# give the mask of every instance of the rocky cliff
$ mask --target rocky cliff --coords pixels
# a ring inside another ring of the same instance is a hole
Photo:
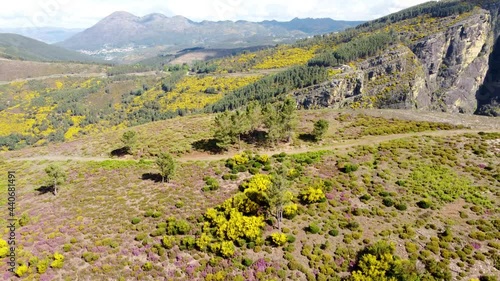
[[[472,12],[462,16],[453,16],[440,21],[441,28],[432,33],[410,41],[405,39],[387,49],[377,56],[358,61],[349,67],[344,66],[342,73],[334,76],[328,82],[297,91],[294,93],[301,107],[307,108],[318,107],[371,107],[434,110],[472,114],[477,113],[500,116],[500,48],[498,38],[500,29],[498,19],[499,5],[491,5],[482,9],[477,8]]]

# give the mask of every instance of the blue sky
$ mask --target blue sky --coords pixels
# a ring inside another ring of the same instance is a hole
[[[303,18],[308,17],[320,18],[327,17],[339,20],[369,20],[427,1],[423,0],[140,0],[49,0],[16,0],[3,2],[0,11],[0,26],[5,28],[16,27],[35,27],[50,26],[72,28],[86,28],[115,11],[126,11],[141,16],[151,13],[161,13],[168,16],[181,15],[195,21],[210,20],[244,20],[257,21],[274,19],[282,21],[290,20],[295,17]]]

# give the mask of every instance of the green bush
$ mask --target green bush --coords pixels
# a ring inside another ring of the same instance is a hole
[[[391,198],[387,197],[383,199],[383,205],[387,206],[385,207],[390,207],[394,205],[394,201]]]
[[[311,224],[307,227],[307,231],[313,234],[315,234],[319,233],[321,229],[320,228],[319,226],[313,223]]]
[[[251,266],[253,263],[252,259],[245,257],[242,259],[242,263],[241,261],[242,265],[243,265],[247,267]]]
[[[339,234],[339,230],[335,228],[336,229],[332,229],[328,232],[329,234],[330,235],[334,237],[338,236]]]
[[[97,260],[99,257],[99,255],[95,253],[89,252],[85,252],[82,254],[82,258],[87,262],[90,263]]]
[[[71,250],[72,246],[71,244],[67,244],[63,245],[63,251],[65,252],[69,252]]]
[[[395,208],[400,211],[404,211],[407,210],[407,205],[404,203],[400,203],[402,202],[395,204]]]
[[[431,206],[432,205],[430,201],[428,200],[422,200],[418,202],[417,201],[417,206],[423,209],[429,209]]]
[[[359,169],[359,165],[351,163],[344,163],[342,168],[341,166],[341,171],[345,173],[351,173],[357,171]]]
[[[140,223],[141,221],[141,219],[137,217],[135,217],[131,219],[131,223],[135,225],[136,224]]]
[[[210,177],[206,177],[204,180],[206,185],[203,189],[203,191],[211,191],[218,190],[220,187],[220,185],[218,181],[214,178]],[[232,177],[229,175],[224,175],[228,177],[225,177],[229,179]]]
[[[364,203],[368,202],[371,198],[372,197],[368,194],[364,194],[364,195],[360,197],[360,201],[364,202]]]
[[[141,266],[143,267],[141,267],[143,271],[151,271],[153,268],[153,266],[151,262],[147,262],[143,265]]]

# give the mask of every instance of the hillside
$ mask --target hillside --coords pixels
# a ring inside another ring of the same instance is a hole
[[[497,1],[483,1],[480,7],[471,2],[447,1],[420,5],[343,32],[314,37],[289,45],[282,45],[253,52],[244,51],[240,54],[191,65],[157,66],[170,72],[157,72],[156,78],[150,71],[156,69],[139,65],[119,66],[107,70],[109,76],[100,76],[90,79],[60,77],[34,83],[11,83],[0,87],[0,99],[4,101],[0,113],[0,145],[7,149],[18,149],[25,146],[43,145],[49,142],[69,140],[85,135],[109,131],[204,111],[208,113],[236,109],[253,100],[267,103],[282,99],[289,94],[295,97],[299,108],[395,108],[416,110],[473,113],[496,115],[498,93],[497,88],[496,51],[494,45]],[[127,76],[126,73],[149,72],[146,76]],[[202,56],[207,54],[195,49],[187,53]]]
[[[82,62],[96,62],[96,60],[88,56],[72,51],[63,48],[50,45],[30,38],[15,34],[0,33],[0,57],[8,59],[22,60],[39,61],[58,61],[75,62],[77,61]]]
[[[295,55],[285,53],[284,56],[252,54],[215,62],[210,66],[217,71],[243,71],[254,68],[290,66],[294,64],[306,64],[311,68],[315,67],[329,71],[329,77],[306,86],[300,85],[288,89],[296,97],[300,106],[305,108],[332,107],[336,108],[353,107],[397,108],[485,114],[498,116],[499,97],[497,68],[498,26],[497,16],[500,5],[498,1],[447,1],[445,2],[429,2],[359,26],[341,33],[315,37],[296,44],[291,49]],[[243,105],[250,96],[264,101],[279,94],[273,90],[261,93],[247,89],[226,97],[209,109],[218,111]]]
[[[167,17],[161,14],[152,14],[142,17],[138,17],[126,12],[116,12],[101,20],[95,25],[58,44],[63,47],[75,50],[79,50],[97,56],[113,53],[115,57],[119,58],[125,54],[119,54],[144,49],[156,49],[161,48],[165,51],[176,51],[186,48],[200,47],[213,48],[236,48],[292,42],[297,39],[328,32],[340,31],[346,28],[354,26],[362,22],[337,21],[330,19],[295,19],[289,22],[268,21],[264,22],[233,21],[224,21],[214,22],[210,21],[194,22],[182,16]]]
[[[462,118],[471,129],[461,129],[450,124],[430,123],[433,118],[445,118],[458,123],[457,115],[428,114],[420,116],[409,111],[351,112],[329,110],[300,112],[300,123],[296,133],[310,132],[312,123],[323,117],[332,125],[318,148],[307,152],[281,144],[265,152],[237,153],[237,148],[215,161],[205,161],[213,156],[203,152],[178,158],[175,176],[167,183],[162,183],[150,152],[154,153],[177,146],[189,135],[187,143],[201,141],[210,135],[204,122],[210,124],[211,116],[192,116],[154,123],[135,128],[142,146],[134,149],[135,158],[143,160],[97,158],[88,157],[102,149],[104,139],[107,150],[119,147],[116,133],[52,147],[44,157],[39,149],[9,153],[0,163],[0,172],[16,171],[17,203],[24,208],[18,212],[18,244],[23,246],[16,259],[27,271],[17,271],[20,280],[40,279],[61,280],[83,275],[90,280],[108,279],[125,280],[187,279],[196,280],[357,280],[356,276],[376,274],[365,265],[370,257],[379,275],[410,280],[468,280],[499,276],[498,214],[500,178],[499,119],[483,117]],[[285,166],[284,185],[293,197],[286,205],[280,231],[272,213],[265,216],[254,208],[261,206],[262,213],[268,210],[267,199],[258,192],[269,190],[280,168]],[[61,165],[68,177],[59,185],[59,194],[54,197],[44,169],[53,164]],[[406,116],[405,120],[381,118],[385,116]],[[7,263],[1,263],[0,268],[7,271]],[[1,183],[0,188],[6,192],[7,184]],[[4,213],[0,217],[3,222],[9,217]]]
[[[50,44],[58,42],[65,40],[69,38],[77,33],[82,31],[82,29],[72,29],[52,27],[36,27],[28,28],[30,27],[18,28],[6,28],[0,27],[0,33],[12,33],[20,35],[41,41]]]

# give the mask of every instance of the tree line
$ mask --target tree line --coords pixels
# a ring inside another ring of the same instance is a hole
[[[342,45],[334,51],[322,53],[311,59],[308,63],[309,66],[329,67],[347,63],[347,62],[376,55],[379,51],[383,50],[391,44],[397,41],[397,39],[395,35],[388,33],[378,33],[369,36],[356,39]]]

